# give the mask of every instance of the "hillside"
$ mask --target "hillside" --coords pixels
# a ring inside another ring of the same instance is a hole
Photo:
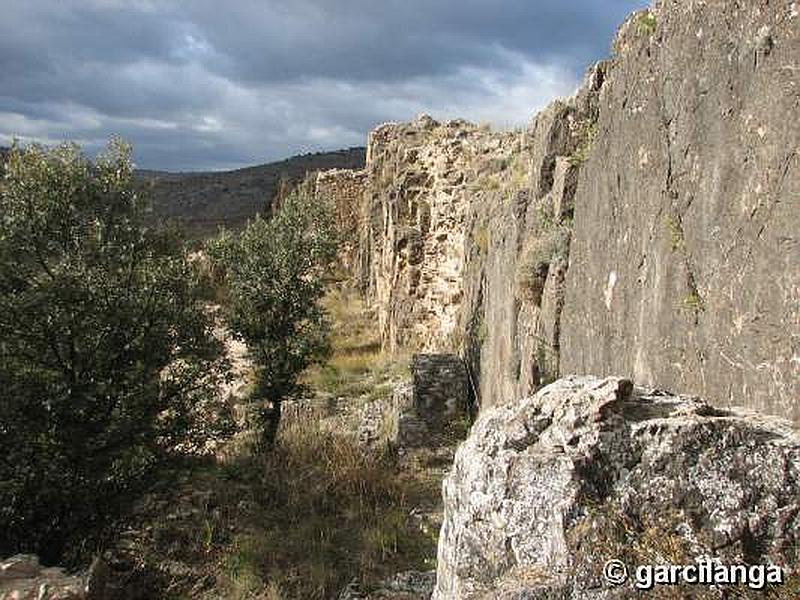
[[[300,155],[276,162],[231,171],[175,173],[144,170],[136,172],[143,188],[152,200],[154,217],[160,220],[167,219],[176,221],[186,226],[191,233],[202,235],[213,233],[221,226],[237,229],[258,213],[268,211],[272,199],[278,190],[283,179],[295,184],[309,172],[338,168],[362,168],[365,161],[365,150],[362,146],[338,151]]]
[[[139,170],[135,173],[143,192],[152,201],[152,216],[155,221],[169,220],[177,222],[186,227],[190,235],[202,237],[214,233],[222,226],[234,229],[239,228],[258,213],[268,212],[273,198],[280,189],[282,182],[292,185],[303,179],[307,173],[335,169],[359,169],[365,166],[365,147],[353,147],[336,151],[299,155],[280,161],[229,171],[207,172],[171,172],[151,170]],[[0,175],[10,148],[0,146]]]

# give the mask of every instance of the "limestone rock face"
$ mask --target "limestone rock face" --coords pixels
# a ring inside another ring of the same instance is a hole
[[[440,123],[424,115],[407,124],[384,124],[369,135],[365,187],[359,219],[359,256],[356,274],[369,301],[376,307],[383,344],[390,352],[402,349],[432,353],[451,352],[466,356],[472,386],[484,407],[501,398],[527,394],[558,369],[558,340],[573,202],[580,162],[572,157],[584,143],[602,82],[602,64],[592,70],[581,93],[570,99],[552,103],[525,128],[511,132],[498,132],[462,121]]]
[[[347,272],[353,273],[357,270],[356,263],[359,231],[359,213],[366,187],[366,170],[333,169],[321,172],[317,176],[315,183],[315,193],[318,198],[323,198],[332,203],[335,208],[335,219],[340,238],[340,256],[342,268]]]
[[[590,69],[584,84],[575,97],[555,101],[521,129],[504,132],[458,120],[440,123],[425,114],[408,123],[388,123],[369,134],[366,168],[362,171],[332,171],[318,176],[317,195],[335,199],[344,240],[354,240],[353,229],[358,231],[357,242],[347,246],[343,262],[376,310],[383,347],[390,352],[456,353],[465,359],[471,391],[481,406],[489,406],[504,398],[524,396],[558,373],[560,324],[575,194],[583,154],[590,138],[606,67],[603,62]]]
[[[384,124],[369,135],[367,168],[369,188],[362,211],[362,231],[360,239],[363,287],[377,309],[383,346],[392,351],[406,347],[423,352],[444,350],[450,347],[449,340],[456,331],[463,293],[468,208],[474,187],[472,174],[477,156],[491,152],[491,157],[499,160],[503,154],[498,152],[499,143],[494,134],[463,121],[451,121],[441,124],[424,115],[408,124]]]
[[[457,452],[454,466],[444,485],[445,518],[439,542],[436,600],[511,598],[624,598],[635,592],[631,587],[612,588],[602,580],[604,561],[617,558],[629,565],[694,562],[701,557],[717,557],[724,563],[796,565],[800,523],[800,438],[785,421],[740,410],[718,411],[699,399],[640,388],[621,378],[568,377],[546,387],[530,398],[484,411]]]
[[[561,337],[562,373],[631,373],[636,380],[699,395],[718,405],[741,405],[800,421],[800,136],[800,19],[795,2],[695,2],[660,0],[648,16],[636,14],[627,21],[615,40],[616,51],[599,98],[597,133],[579,177]]]

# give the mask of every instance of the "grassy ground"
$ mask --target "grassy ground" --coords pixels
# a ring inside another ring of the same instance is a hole
[[[416,515],[440,508],[441,465],[421,457],[399,459],[393,452],[365,453],[356,443],[351,431],[330,426],[331,413],[346,405],[354,415],[364,402],[390,394],[394,383],[407,373],[407,363],[381,354],[375,319],[353,293],[331,292],[324,302],[333,318],[333,354],[327,364],[310,369],[302,379],[317,400],[309,402],[309,410],[286,414],[274,451],[262,455],[246,451],[245,444],[221,461],[204,464],[171,484],[170,493],[141,511],[158,517],[142,525],[139,537],[140,556],[160,589],[161,598],[304,599],[310,600],[333,598],[354,578],[368,586],[397,572],[411,569],[428,570],[434,567],[438,528],[426,526]]]
[[[371,456],[361,451],[353,442],[351,437],[324,430],[311,422],[292,424],[282,432],[279,446],[273,453],[253,458],[242,469],[239,465],[228,473],[232,482],[247,485],[245,504],[247,528],[233,537],[223,556],[224,590],[229,598],[332,598],[354,577],[369,584],[398,571],[410,569],[429,569],[435,552],[435,536],[420,530],[409,518],[412,509],[438,490],[425,485],[425,480],[398,476],[396,465],[390,457]]]
[[[365,307],[362,300],[353,292],[345,290],[333,290],[324,298],[324,305],[331,317],[333,354],[325,364],[311,367],[300,380],[316,391],[354,399],[373,399],[387,396],[391,391],[393,384],[408,373],[408,356],[389,356],[381,352],[377,317]]]

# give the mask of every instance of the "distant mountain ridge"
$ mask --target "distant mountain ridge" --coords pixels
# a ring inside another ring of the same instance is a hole
[[[202,237],[215,233],[219,227],[239,229],[258,213],[264,214],[269,212],[273,199],[280,189],[282,182],[293,184],[298,182],[311,172],[338,168],[359,169],[365,166],[366,151],[364,147],[354,147],[335,151],[300,155],[280,161],[230,171],[177,173],[148,170],[138,170],[135,175],[143,194],[152,200],[152,215],[154,219],[175,221],[185,227],[191,236]]]
[[[173,221],[183,226],[191,237],[204,237],[216,233],[219,228],[239,229],[258,213],[264,214],[270,211],[272,202],[284,182],[292,185],[303,179],[307,173],[331,169],[359,169],[365,166],[366,151],[365,147],[353,147],[336,151],[304,154],[279,161],[230,171],[177,173],[152,170],[136,170],[135,176],[140,192],[152,202],[152,221]],[[0,146],[0,176],[11,148]]]

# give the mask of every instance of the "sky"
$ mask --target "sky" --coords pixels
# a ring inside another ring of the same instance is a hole
[[[407,121],[423,111],[438,119],[461,118],[502,128],[524,124],[552,98],[573,94],[589,64],[608,55],[613,33],[629,12],[649,5],[647,0],[3,0],[0,15],[0,146],[15,140],[53,144],[66,140],[76,141],[91,155],[102,148],[112,134],[133,143],[135,161],[140,168],[172,170],[222,170],[277,160],[296,154],[365,145],[367,131],[386,121]]]

